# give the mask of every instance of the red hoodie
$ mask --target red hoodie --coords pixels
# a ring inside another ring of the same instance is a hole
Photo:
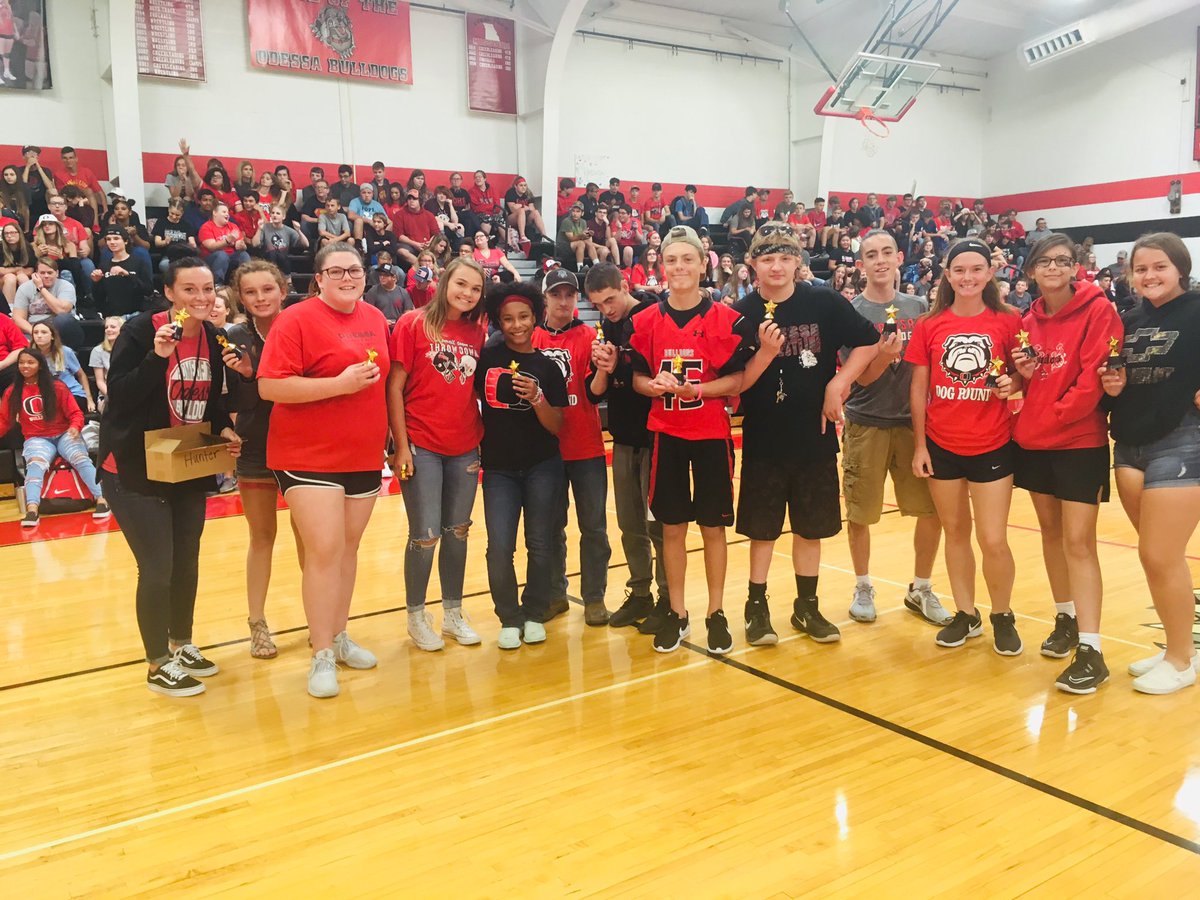
[[[1022,448],[1037,450],[1094,448],[1105,446],[1108,440],[1107,415],[1099,406],[1103,393],[1097,371],[1109,356],[1110,338],[1123,339],[1122,323],[1114,307],[1100,288],[1089,282],[1076,283],[1074,298],[1054,315],[1048,315],[1043,297],[1036,300],[1022,319],[1022,328],[1029,332],[1030,343],[1038,352],[1038,367],[1024,390],[1025,401],[1014,428],[1014,439]]]
[[[10,416],[10,399],[13,391],[21,386],[23,392],[21,406],[18,416],[23,435],[26,439],[36,437],[55,438],[63,434],[71,428],[82,429],[85,423],[84,416],[73,396],[62,381],[55,378],[53,382],[56,408],[54,418],[47,421],[43,414],[43,405],[38,386],[20,383],[9,388],[0,399],[0,435],[7,433],[13,425]]]

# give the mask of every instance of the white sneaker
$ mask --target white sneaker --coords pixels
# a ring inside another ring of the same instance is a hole
[[[1146,674],[1165,658],[1165,651],[1161,651],[1154,655],[1132,663],[1128,667],[1128,671],[1130,675],[1138,677]],[[1198,660],[1198,656],[1193,653],[1192,662],[1192,666],[1195,670]]]
[[[340,689],[338,683],[336,669],[336,661],[333,650],[327,649],[319,651],[312,657],[308,682],[308,691],[311,696],[318,698],[327,698],[337,696]]]
[[[522,632],[520,628],[514,627],[502,627],[499,632],[498,645],[500,649],[510,650],[520,648],[522,641]]]
[[[944,608],[936,594],[929,588],[916,588],[910,583],[904,602],[906,608],[920,616],[930,623],[936,625],[946,625],[955,617]]]
[[[444,641],[434,630],[432,626],[432,617],[428,611],[423,608],[408,613],[407,631],[414,644],[421,650],[433,652],[443,649]]]
[[[359,645],[349,638],[347,632],[343,631],[334,637],[333,646],[336,661],[354,669],[367,669],[374,668],[377,664],[377,659],[374,654]]]
[[[386,480],[393,477],[393,472],[388,463],[385,461],[382,467],[381,472],[381,479]]]
[[[1146,673],[1134,679],[1132,685],[1135,690],[1143,693],[1160,695],[1173,693],[1186,687],[1194,685],[1196,681],[1196,672],[1193,664],[1182,671],[1177,670],[1173,664],[1163,659]]]
[[[481,638],[473,629],[465,612],[460,608],[445,608],[442,626],[442,634],[452,636],[460,645],[467,646],[476,645],[481,642]]]
[[[524,626],[523,635],[523,639],[525,643],[530,644],[544,642],[546,639],[546,631],[543,623],[532,621],[526,621]]]
[[[849,609],[849,617],[857,622],[870,623],[876,620],[875,598],[876,594],[875,589],[869,585],[856,585],[854,592],[852,603]]]

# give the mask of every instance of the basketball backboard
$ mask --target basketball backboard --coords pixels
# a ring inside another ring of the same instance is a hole
[[[916,97],[941,67],[937,63],[858,52],[849,62],[835,83],[823,95],[813,109],[819,115],[859,119],[870,118],[886,123],[896,122],[903,118],[915,101]]]

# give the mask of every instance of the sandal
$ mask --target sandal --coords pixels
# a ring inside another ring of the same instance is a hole
[[[247,619],[251,634],[251,647],[250,652],[252,657],[260,659],[271,659],[276,657],[278,652],[277,648],[271,637],[270,631],[265,619],[254,621]]]

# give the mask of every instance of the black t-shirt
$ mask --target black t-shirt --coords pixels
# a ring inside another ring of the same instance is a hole
[[[592,198],[586,193],[576,201],[583,207],[583,219],[590,222],[595,218],[599,203],[598,200]]]
[[[856,262],[856,254],[851,250],[838,248],[832,252],[830,260],[833,265],[841,265],[853,267]]]
[[[825,388],[836,373],[839,348],[875,345],[880,337],[875,327],[839,294],[830,289],[800,283],[788,300],[778,304],[773,317],[786,339],[777,356],[750,389],[741,395],[743,419],[743,449],[746,456],[758,458],[789,458],[808,461],[837,455],[838,449],[835,425],[828,423],[822,436],[821,427]],[[764,300],[756,290],[733,305],[753,327],[755,335],[764,318]]]
[[[516,353],[503,342],[483,348],[475,373],[475,389],[480,398],[484,431],[481,447],[481,461],[484,468],[505,471],[525,470],[556,455],[559,451],[558,438],[543,427],[531,405],[517,396],[513,387],[510,363],[515,360],[519,366],[521,374],[535,378],[551,406],[564,407],[569,404],[565,382],[559,366],[539,351]]]
[[[527,193],[523,195],[518,194],[516,188],[512,186],[505,194],[505,208],[507,211],[507,204],[524,204],[532,206],[533,197]]]
[[[450,188],[451,201],[456,209],[459,213],[470,208],[470,200],[468,192],[462,188]]]
[[[626,201],[623,192],[620,191],[606,190],[599,195],[599,202],[608,206],[610,210],[625,205]]]
[[[163,252],[170,258],[197,253],[187,243],[188,239],[197,239],[197,231],[183,219],[176,223],[171,223],[166,216],[162,216],[155,223],[152,234],[156,238],[164,239],[170,242]]]
[[[615,323],[602,318],[599,324],[605,339],[617,348],[617,362],[614,371],[608,378],[608,389],[602,397],[607,400],[608,429],[615,443],[637,448],[648,448],[651,444],[647,423],[651,405],[651,398],[635,392],[633,385],[633,351],[630,345],[630,338],[633,333],[633,319],[639,312],[656,307],[658,300],[648,299],[638,303],[625,318]]]
[[[314,192],[312,195],[303,201],[301,211],[302,215],[306,215],[312,218],[319,218],[324,211],[325,201],[321,201]],[[329,195],[327,194],[326,201]]]
[[[1160,439],[1178,427],[1188,412],[1195,413],[1194,396],[1200,388],[1200,292],[1188,292],[1158,308],[1143,299],[1121,316],[1125,333],[1122,355],[1126,363],[1127,386],[1117,398],[1106,398],[1106,404],[1111,410],[1111,433],[1121,443],[1141,445]]]

